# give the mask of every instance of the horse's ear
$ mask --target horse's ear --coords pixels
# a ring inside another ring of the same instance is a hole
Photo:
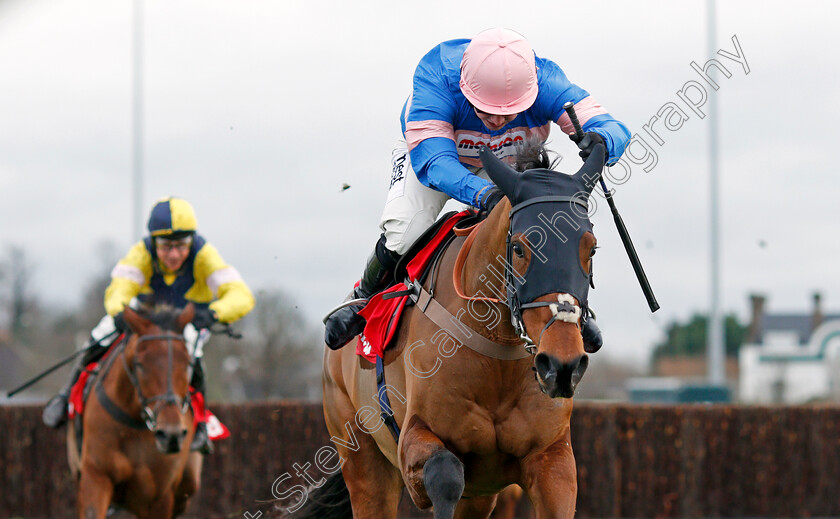
[[[597,143],[593,149],[581,168],[574,176],[580,180],[586,187],[586,192],[591,193],[601,174],[606,160],[606,149],[603,144]]]
[[[508,198],[513,201],[515,190],[520,174],[496,157],[494,153],[486,146],[482,146],[479,152],[480,159],[491,180],[495,183]]]
[[[123,310],[123,318],[131,330],[133,332],[137,335],[144,335],[152,324],[150,321],[134,310],[130,306],[125,306]]]
[[[191,322],[194,318],[195,314],[195,307],[192,302],[189,302],[184,308],[179,315],[176,321],[178,332],[182,331],[187,324]]]

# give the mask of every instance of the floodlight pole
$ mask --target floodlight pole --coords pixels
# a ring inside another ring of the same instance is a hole
[[[133,218],[132,235],[133,241],[142,238],[143,220],[143,0],[133,0],[133,46],[132,51],[133,65],[132,144],[132,194]]]
[[[718,151],[718,93],[712,92],[709,96],[709,157],[710,179],[710,224],[711,294],[710,309],[707,327],[707,348],[708,380],[712,385],[725,385],[724,325],[720,307],[720,243],[719,220],[719,174]],[[716,52],[716,23],[715,0],[707,0],[708,51],[710,56],[714,56]],[[713,71],[710,66],[709,75]]]

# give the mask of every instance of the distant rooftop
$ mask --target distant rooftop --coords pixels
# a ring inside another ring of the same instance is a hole
[[[822,296],[819,291],[812,294],[812,306],[810,311],[799,313],[772,313],[766,311],[767,298],[760,294],[751,294],[749,299],[751,304],[751,319],[746,340],[747,344],[757,344],[780,343],[805,345],[809,343],[813,331],[827,321],[840,320],[840,314],[827,314],[823,312]]]
[[[809,314],[764,314],[759,331],[759,336],[762,340],[766,336],[768,332],[794,332],[798,337],[799,344],[807,344],[810,338],[812,330],[813,316]],[[823,316],[823,322],[827,321],[840,319],[840,314],[829,314]]]

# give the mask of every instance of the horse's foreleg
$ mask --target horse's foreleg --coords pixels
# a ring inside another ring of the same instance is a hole
[[[113,484],[110,478],[103,473],[95,469],[89,468],[82,468],[80,477],[77,501],[77,511],[80,519],[105,519],[106,517],[113,493]]]
[[[422,509],[434,506],[434,519],[453,519],[456,506],[462,495],[465,484],[463,464],[454,454],[446,449],[442,441],[419,419],[412,417],[409,421],[409,426],[404,430],[400,444],[401,463],[404,480],[415,505]]]
[[[189,504],[189,500],[198,490],[200,486],[200,478],[203,459],[203,455],[197,452],[190,453],[182,476],[182,480],[175,491],[175,500],[172,517],[177,517],[183,513]]]
[[[354,517],[390,519],[396,518],[402,484],[399,472],[380,451],[378,447],[369,436],[363,434],[359,439],[361,444],[361,450],[349,454],[346,462],[342,467],[342,472],[349,494]],[[361,438],[367,438],[370,442],[363,442]]]
[[[510,485],[497,495],[497,499],[495,507],[491,516],[492,519],[515,519],[517,507],[524,493],[523,489],[517,485]]]
[[[381,451],[373,437],[358,426],[354,415],[355,411],[349,398],[335,384],[325,384],[324,395],[327,425],[336,449],[343,460],[341,472],[349,494],[353,517],[369,519],[396,519],[403,482],[398,471]],[[321,519],[325,515],[305,515],[302,510],[293,517],[317,517]]]
[[[523,486],[528,494],[535,508],[537,519],[567,519],[574,517],[577,488],[576,466],[568,432],[565,436],[541,452],[529,454],[522,462],[523,472]]]
[[[146,514],[137,514],[139,519],[170,519],[173,517],[174,497],[173,492],[168,491],[156,501],[149,506]]]
[[[482,496],[471,498],[464,498],[460,500],[456,508],[454,516],[455,519],[485,519],[489,518],[491,513],[494,509],[497,499],[497,494],[490,496]]]

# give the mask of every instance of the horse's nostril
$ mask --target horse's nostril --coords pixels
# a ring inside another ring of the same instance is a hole
[[[581,377],[585,372],[588,366],[588,357],[587,355],[583,355],[580,359],[579,364],[577,370]]]
[[[161,441],[165,441],[167,437],[167,433],[161,430],[155,430],[154,433],[155,439]]]
[[[183,429],[182,429],[180,433],[180,437],[181,439],[185,438],[188,432],[189,431],[185,428]]]
[[[535,362],[535,367],[537,372],[541,378],[545,378],[553,369],[552,360],[550,356],[544,353],[540,353],[536,355]]]

